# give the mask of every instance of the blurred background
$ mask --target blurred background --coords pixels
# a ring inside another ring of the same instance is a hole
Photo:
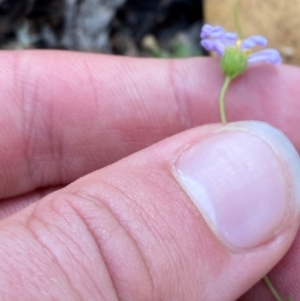
[[[227,30],[235,31],[234,15],[233,10],[236,0],[0,0],[0,48],[5,49],[24,49],[28,48],[49,49],[63,49],[93,52],[108,53],[131,56],[180,57],[194,56],[204,54],[199,45],[199,32],[204,22],[216,25],[223,25]],[[252,34],[264,34],[269,40],[270,46],[278,49],[283,56],[286,63],[300,65],[300,45],[298,41],[300,33],[300,0],[239,0],[239,16],[245,37]]]
[[[202,22],[202,1],[196,0],[65,0],[0,0],[0,44],[2,49],[22,49],[26,48],[53,49],[63,49],[94,52],[109,53],[132,56],[157,56],[162,57],[199,55],[199,34]]]

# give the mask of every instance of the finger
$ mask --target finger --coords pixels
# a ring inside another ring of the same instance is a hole
[[[18,296],[22,296],[22,300],[142,300],[204,301],[212,300],[233,301],[239,297],[274,266],[288,249],[298,229],[300,202],[299,194],[300,166],[297,153],[288,140],[278,131],[264,123],[242,122],[237,124],[204,126],[177,135],[80,179],[62,190],[49,195],[39,202],[0,223],[0,293],[6,300],[18,300]]]
[[[171,135],[200,124],[215,122],[219,120],[218,105],[218,96],[223,80],[217,61],[209,59],[167,60],[145,60],[63,52],[2,52],[0,56],[1,60],[0,85],[1,92],[0,131],[1,146],[0,153],[1,182],[0,197],[7,197],[34,190],[39,187],[52,186],[68,183],[87,173],[114,162],[132,153]],[[276,69],[264,66],[250,69],[229,88],[226,103],[229,120],[246,119],[256,119],[265,120],[282,129],[292,140],[300,149],[300,137],[294,132],[298,125],[298,113],[300,105],[298,101],[300,73],[298,69],[286,66]]]
[[[37,190],[23,195],[2,200],[1,199],[0,206],[0,220],[1,220],[8,217],[25,208],[31,204],[36,202],[41,199],[41,198],[54,191],[63,188],[58,186],[57,187],[53,187],[43,188]]]
[[[273,285],[278,293],[284,300],[288,300],[289,297],[292,300],[300,300],[300,286],[299,282],[300,268],[299,252],[300,248],[300,236],[299,231],[291,247],[287,253],[284,257],[272,270],[268,275]],[[273,301],[274,297],[271,293],[264,281],[260,281],[242,297],[238,300],[242,301],[253,300],[258,300]]]

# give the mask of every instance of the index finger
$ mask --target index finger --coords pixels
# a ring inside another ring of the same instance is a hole
[[[25,52],[1,52],[0,57],[1,62],[0,79],[0,141],[1,197],[6,197],[30,191],[42,186],[66,184],[85,174],[116,161],[130,154],[169,136],[198,125],[219,121],[218,98],[223,79],[217,61],[211,59],[163,60],[128,58],[54,51],[45,52],[37,51]],[[265,65],[250,69],[230,87],[227,98],[228,120],[255,119],[266,121],[282,129],[296,145],[300,148],[300,137],[294,132],[298,125],[298,113],[300,105],[296,98],[300,88],[297,84],[300,78],[300,70],[290,67],[270,68]]]

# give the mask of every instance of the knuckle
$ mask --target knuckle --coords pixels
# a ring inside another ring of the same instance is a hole
[[[152,300],[152,288],[148,268],[138,246],[128,231],[102,199],[90,197],[86,195],[69,193],[59,194],[54,194],[38,205],[28,221],[28,227],[42,246],[51,257],[53,262],[59,267],[66,280],[73,289],[79,295],[87,300],[93,300],[93,296],[98,296],[105,300],[147,300]],[[139,281],[139,287],[135,284]]]
[[[113,173],[113,177],[110,177],[108,172],[100,181],[98,175],[90,182],[85,182],[76,192],[76,194],[99,201],[107,207],[125,231],[127,236],[133,244],[135,252],[131,252],[129,247],[120,246],[120,250],[126,250],[127,254],[131,254],[130,262],[137,263],[137,257],[143,262],[143,266],[132,266],[131,274],[135,270],[136,279],[147,279],[148,287],[151,286],[150,292],[149,296],[153,296],[148,300],[159,300],[162,295],[170,294],[169,298],[176,301],[180,296],[184,280],[190,272],[190,267],[185,263],[188,255],[182,243],[182,232],[188,229],[182,225],[186,219],[187,220],[190,208],[178,207],[178,202],[182,202],[182,195],[174,192],[178,192],[178,188],[170,178],[164,172],[154,169],[148,168],[146,174],[141,174],[139,166],[137,170],[131,169],[131,178],[126,178],[120,173]],[[134,185],[132,185],[132,179],[134,179]],[[145,297],[140,300],[147,300]]]

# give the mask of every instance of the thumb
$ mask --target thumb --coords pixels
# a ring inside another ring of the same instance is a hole
[[[204,126],[176,135],[116,163],[84,177],[65,188],[47,196],[42,200],[0,223],[0,294],[7,300],[133,300],[137,301],[158,300],[186,301],[211,300],[234,301],[266,274],[280,259],[290,246],[298,228],[299,206],[300,165],[297,153],[286,137],[280,132],[266,124],[257,122],[241,122],[232,124]]]

